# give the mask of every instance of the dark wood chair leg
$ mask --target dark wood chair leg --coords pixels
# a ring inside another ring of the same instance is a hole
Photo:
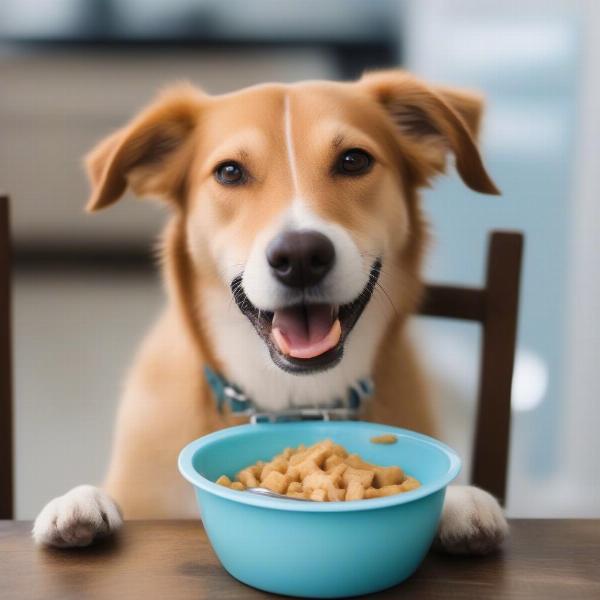
[[[490,492],[504,505],[506,497],[506,486],[509,451],[511,406],[511,392],[516,340],[520,279],[520,267],[523,248],[523,235],[513,232],[493,232],[489,244],[485,293],[485,311],[482,322],[483,329],[479,389],[471,479],[472,483]]]
[[[13,436],[12,379],[11,340],[11,312],[10,259],[9,208],[8,197],[0,195],[0,458],[0,519],[12,519],[14,515],[13,472],[14,467]]]

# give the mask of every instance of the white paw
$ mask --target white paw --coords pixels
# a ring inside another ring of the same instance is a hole
[[[108,535],[119,529],[122,524],[122,516],[116,503],[104,492],[99,488],[89,485],[82,485],[72,489],[64,495],[51,500],[42,510],[36,518],[32,532],[35,542],[39,544],[64,548],[68,547],[87,546],[96,538]]]
[[[508,534],[508,525],[502,509],[497,501],[493,496],[481,489],[471,486],[450,486],[447,490],[436,543],[437,547],[449,553],[456,554],[487,554],[499,548]]]

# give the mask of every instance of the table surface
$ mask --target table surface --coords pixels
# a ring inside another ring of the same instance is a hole
[[[134,598],[203,599],[277,598],[248,587],[229,576],[219,563],[199,521],[129,521],[115,539],[107,540],[88,548],[67,550],[41,549],[34,546],[30,538],[31,522],[0,521],[0,598],[49,600]],[[402,597],[436,599],[456,598],[465,599],[600,598],[600,520],[512,520],[511,537],[501,554],[480,558],[450,557],[431,552],[416,573],[400,586],[372,596],[381,599]]]

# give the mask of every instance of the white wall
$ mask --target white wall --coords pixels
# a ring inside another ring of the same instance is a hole
[[[90,191],[82,167],[82,157],[101,139],[125,123],[166,84],[189,79],[210,93],[220,93],[261,82],[331,77],[336,72],[331,57],[319,51],[290,49],[276,52],[267,50],[249,50],[242,52],[176,52],[152,53],[96,51],[73,51],[17,54],[0,52],[0,188],[10,193],[13,199],[13,232],[18,244],[60,243],[65,246],[92,243],[146,246],[162,221],[162,215],[146,203],[122,202],[108,211],[91,216],[83,212]]]
[[[598,459],[600,455],[600,311],[600,79],[599,75],[600,55],[600,2],[588,0],[586,6],[584,53],[581,68],[581,79],[579,113],[575,163],[576,167],[571,205],[573,216],[570,233],[571,241],[569,261],[570,275],[567,283],[570,293],[566,323],[568,348],[566,369],[564,434],[568,442],[563,464],[565,480],[559,489],[565,506],[579,515],[600,516],[600,465]]]
[[[432,217],[436,243],[429,267],[431,277],[470,283],[480,283],[487,230],[505,227],[523,230],[526,235],[517,367],[513,384],[513,417],[508,508],[510,516],[600,516],[600,469],[595,458],[600,455],[600,410],[596,392],[600,387],[600,330],[597,324],[600,311],[600,171],[599,82],[600,46],[598,41],[600,4],[594,0],[508,0],[501,2],[474,0],[415,0],[408,3],[401,22],[406,35],[407,67],[434,81],[481,89],[489,99],[482,143],[484,155],[499,186],[505,192],[500,201],[472,194],[451,177],[426,194],[426,203]],[[451,441],[461,449],[469,446],[473,413],[478,338],[475,332],[427,322],[424,347],[451,348],[455,350],[431,353],[434,367],[444,383],[440,388],[440,403],[445,404],[454,429]],[[462,434],[457,436],[457,413],[463,421]]]

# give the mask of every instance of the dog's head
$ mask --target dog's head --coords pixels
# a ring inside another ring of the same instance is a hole
[[[475,143],[482,107],[481,99],[471,93],[429,87],[400,70],[368,75],[356,83],[308,82],[291,85],[263,85],[220,96],[209,96],[187,85],[169,90],[132,122],[100,144],[87,159],[94,191],[88,207],[93,211],[115,203],[129,186],[136,194],[166,198],[184,218],[187,250],[197,273],[203,275],[205,283],[226,290],[268,349],[269,359],[286,372],[304,373],[330,369],[342,361],[345,343],[376,291],[387,295],[392,306],[402,314],[414,307],[418,294],[420,260],[426,235],[415,191],[445,169],[447,154],[453,154],[458,172],[467,186],[482,193],[498,193],[484,168]],[[386,305],[369,309],[385,313]]]

